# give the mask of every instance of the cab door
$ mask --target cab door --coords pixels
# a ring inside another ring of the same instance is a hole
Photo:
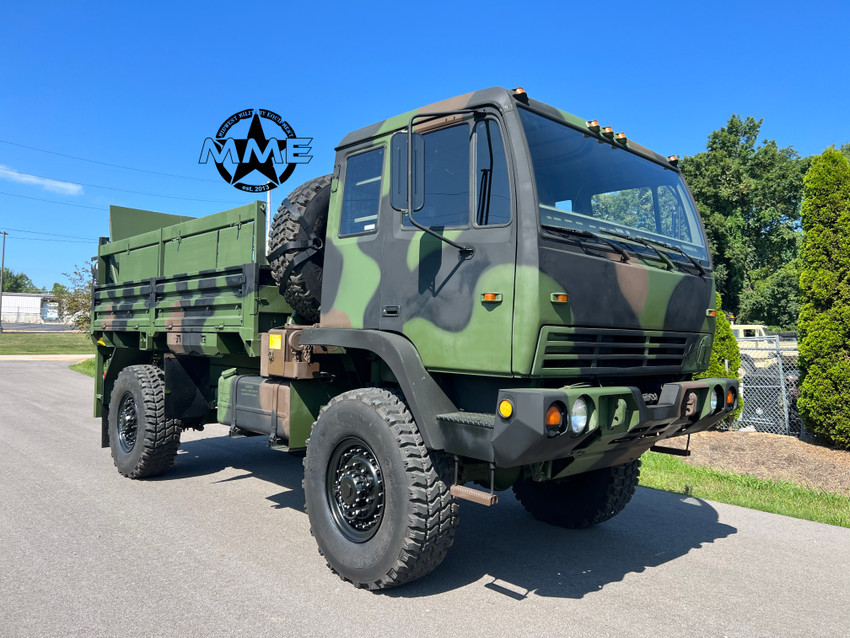
[[[386,208],[381,212],[384,223],[380,293],[380,329],[404,334],[414,343],[428,369],[494,375],[510,375],[516,248],[516,229],[510,171],[503,130],[494,114],[486,115],[445,117],[421,131],[424,151],[424,204],[412,214],[416,223],[429,229],[433,235],[415,227],[407,213],[393,210],[387,197]],[[448,239],[465,250],[449,244],[435,235]],[[403,154],[390,157],[396,163]]]

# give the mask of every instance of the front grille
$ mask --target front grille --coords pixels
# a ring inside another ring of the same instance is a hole
[[[581,328],[544,327],[541,332],[535,363],[535,373],[550,376],[556,374],[571,376],[578,374],[588,374],[655,373],[681,370],[693,336],[687,333],[675,333],[651,331]]]

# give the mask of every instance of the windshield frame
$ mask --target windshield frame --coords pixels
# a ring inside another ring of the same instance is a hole
[[[656,258],[654,251],[642,245],[640,240],[647,240],[661,246],[668,245],[674,247],[669,254],[673,260],[690,265],[690,261],[676,250],[680,248],[709,270],[713,269],[707,237],[702,219],[691,192],[681,172],[662,157],[634,143],[627,145],[614,141],[585,127],[581,127],[566,119],[557,112],[553,114],[523,105],[518,108],[517,118],[520,123],[533,184],[538,230],[542,236],[553,237],[543,232],[543,228],[568,229],[597,233],[609,233],[626,236],[621,239],[614,237],[613,241],[623,242],[630,236],[635,237],[625,245],[634,252],[639,246],[639,252],[648,254],[652,258]],[[538,183],[539,176],[535,162],[535,155],[529,142],[529,137],[522,111],[568,129],[590,140],[605,144],[612,149],[628,153],[638,161],[646,162],[661,169],[671,171],[677,178],[671,182],[660,181],[647,185],[637,185],[633,189],[651,189],[650,196],[656,201],[659,187],[668,186],[678,198],[677,202],[687,223],[690,234],[697,242],[681,239],[656,232],[619,223],[613,220],[596,217],[572,210],[567,210],[541,202]],[[546,223],[545,210],[561,217],[558,222]],[[609,247],[599,246],[604,249],[613,250]]]

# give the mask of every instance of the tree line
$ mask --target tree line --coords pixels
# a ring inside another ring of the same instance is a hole
[[[709,134],[706,151],[682,159],[681,167],[701,212],[714,262],[716,286],[724,302],[724,309],[743,323],[763,323],[777,330],[795,330],[800,308],[799,282],[801,265],[800,256],[803,240],[801,209],[804,196],[804,178],[815,157],[802,157],[791,147],[780,147],[775,140],[758,140],[763,121],[732,114],[726,126]],[[850,158],[850,144],[845,144],[839,151]]]

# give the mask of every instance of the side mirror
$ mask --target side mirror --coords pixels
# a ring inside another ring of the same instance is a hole
[[[408,132],[401,132],[393,135],[391,139],[391,204],[394,209],[410,213],[421,209],[424,205],[424,141],[422,135],[417,133],[412,133],[412,155],[408,152]],[[408,190],[412,185],[412,210],[408,210]],[[412,157],[412,171],[409,171],[408,161]]]

